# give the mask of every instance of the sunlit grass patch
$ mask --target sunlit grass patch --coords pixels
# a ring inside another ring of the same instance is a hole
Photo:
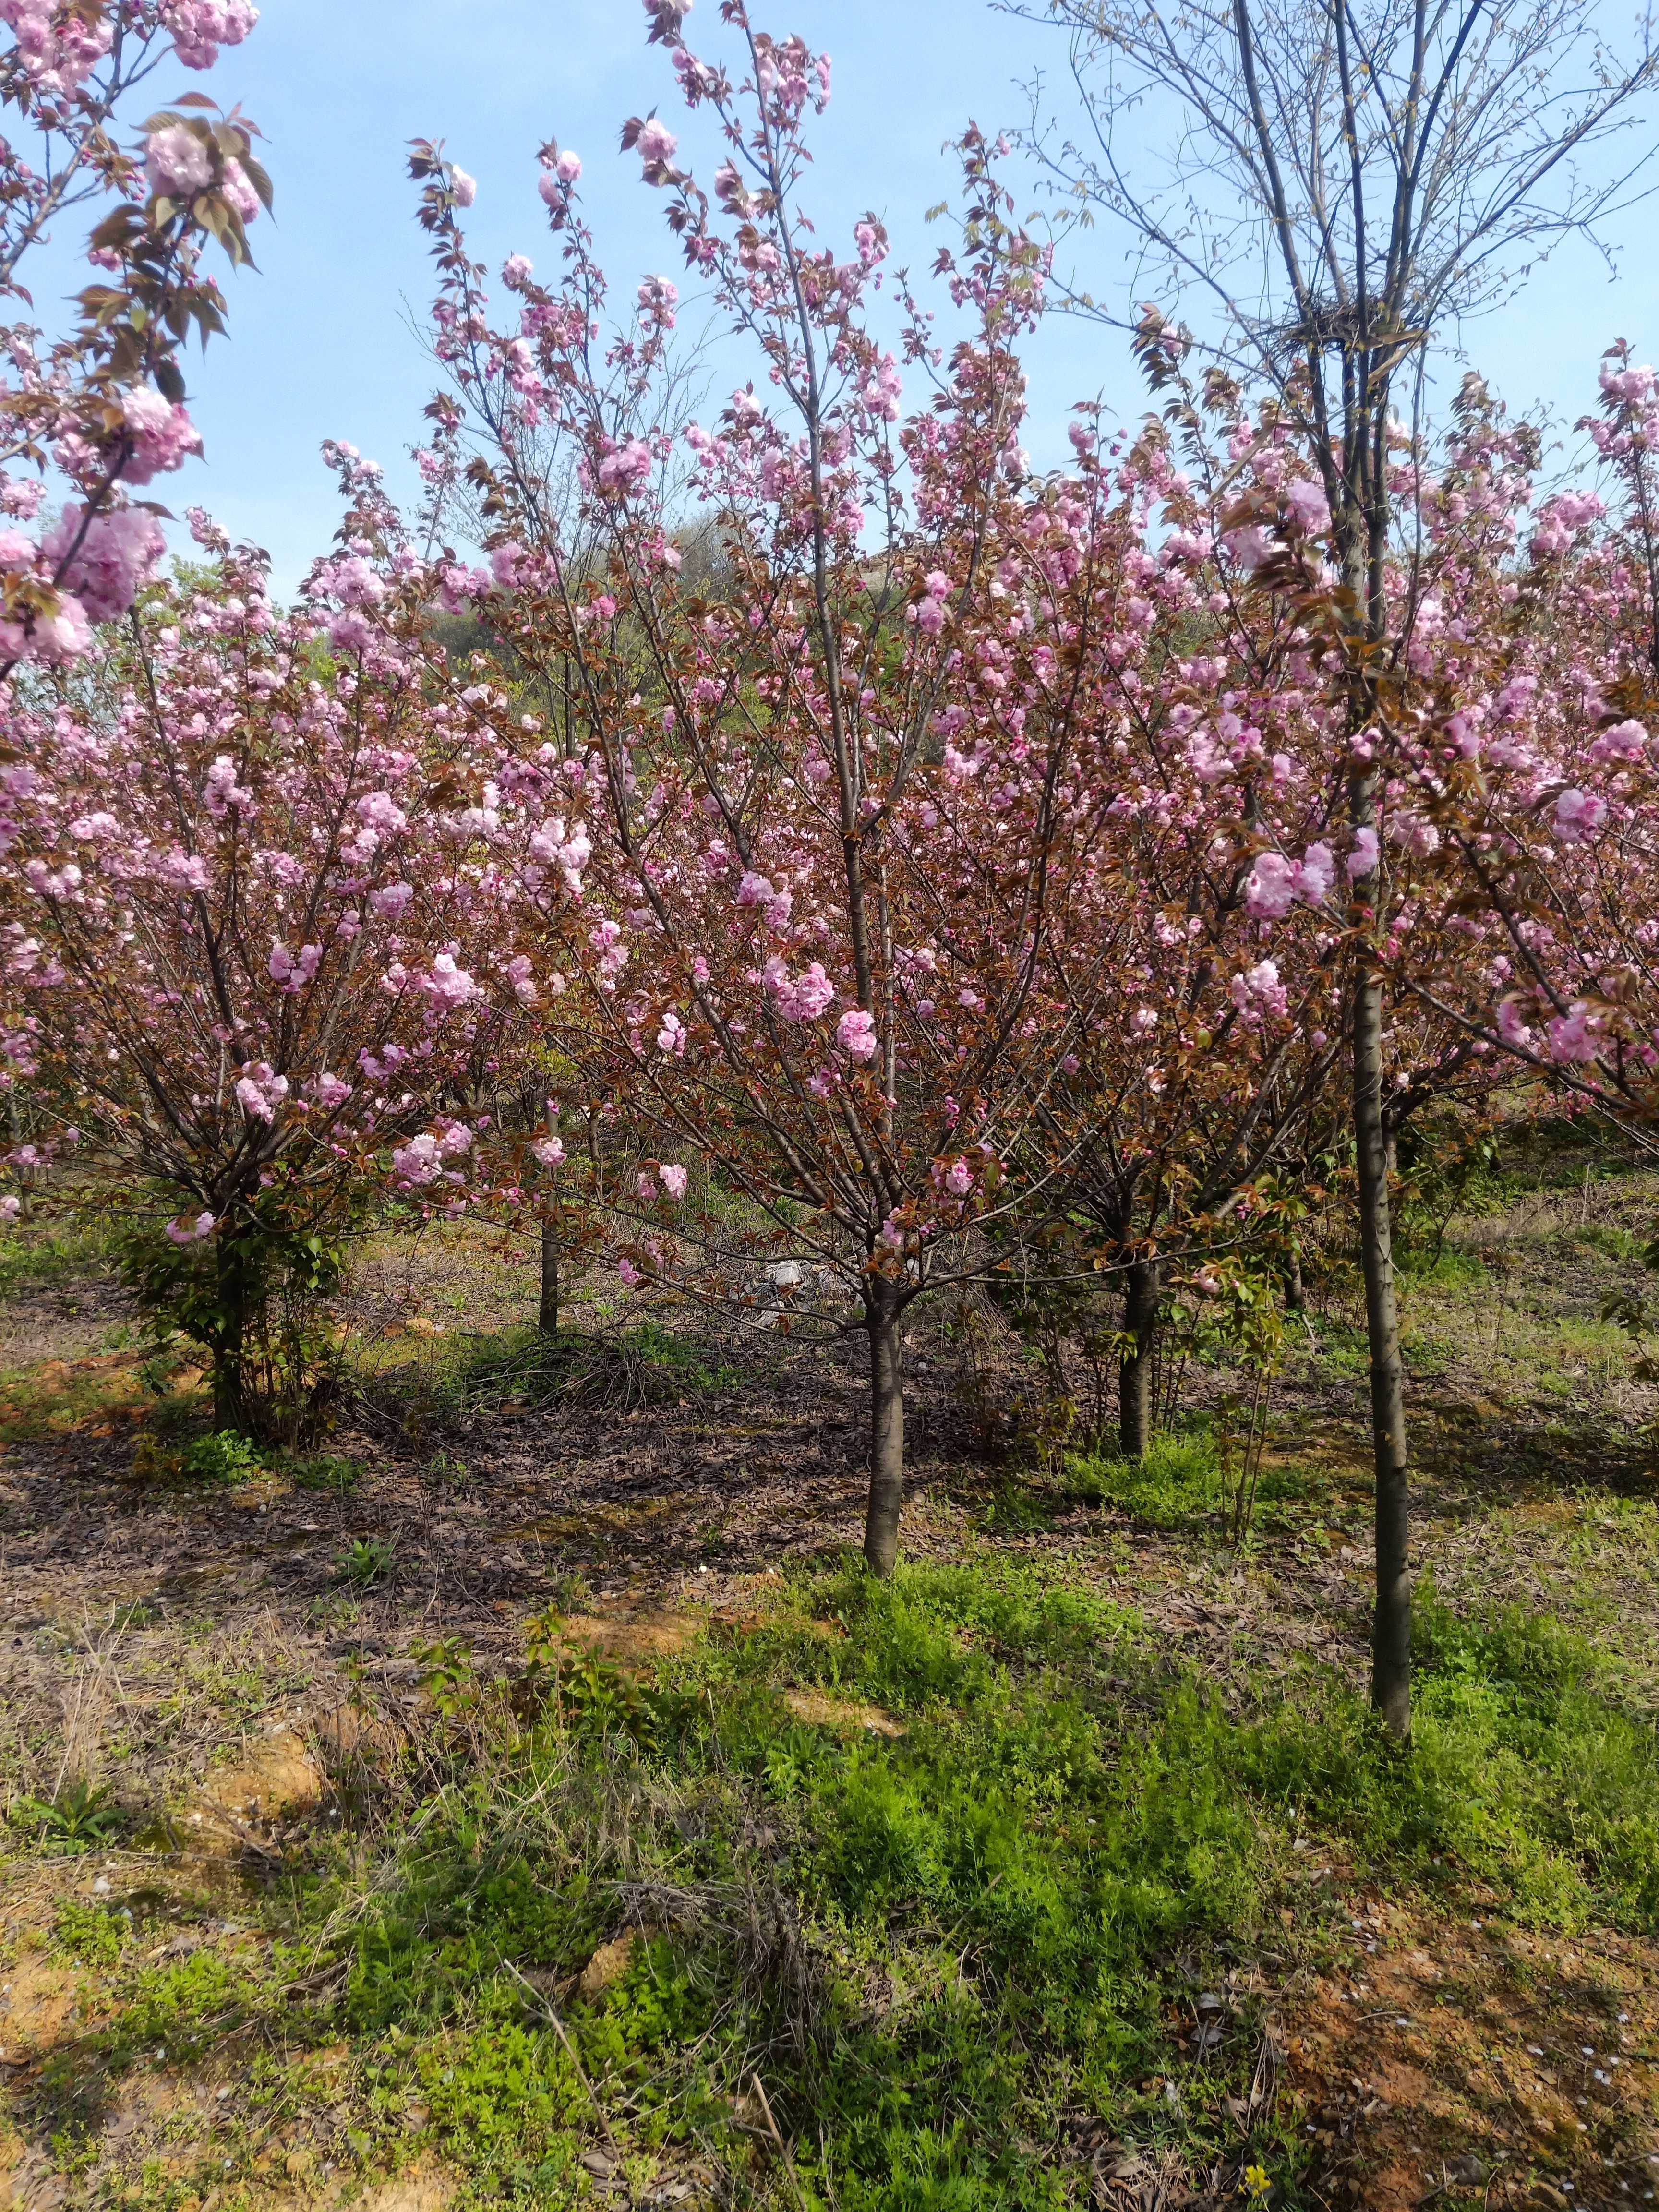
[[[139,1364],[130,1352],[118,1352],[71,1359],[53,1359],[0,1377],[0,1443],[40,1442],[82,1431],[110,1436],[142,1420],[155,1403]]]
[[[526,1673],[497,1677],[454,1638],[416,1649],[425,1716],[414,1742],[358,1761],[343,1834],[317,1826],[241,1904],[191,1907],[185,1942],[133,1942],[122,1887],[60,1913],[49,1938],[88,1980],[85,2030],[40,2093],[94,2156],[126,2083],[160,2067],[233,2089],[222,2124],[214,2090],[192,2098],[222,2188],[250,2179],[251,2145],[274,2143],[289,2172],[362,2177],[410,2158],[441,2161],[479,2201],[574,2207],[599,2172],[742,2197],[769,2177],[805,2206],[1060,2212],[1087,2178],[1056,2112],[1242,2185],[1249,2164],[1292,2193],[1307,2167],[1293,2101],[1238,2124],[1269,2022],[1249,1966],[1264,1951],[1337,1940],[1299,1842],[1359,1876],[1455,1907],[1472,1885],[1541,1927],[1659,1929],[1659,1775],[1651,1722],[1625,1706],[1595,1654],[1549,1620],[1458,1615],[1425,1593],[1416,1742],[1402,1753],[1335,1675],[1311,1666],[1250,1707],[1161,1658],[1145,1626],[1066,1565],[1012,1563],[988,1547],[963,1563],[910,1565],[881,1584],[852,1560],[798,1569],[755,1592],[750,1613],[624,1668],[574,1645],[556,1613],[532,1625]],[[1231,1990],[1217,2042],[1197,2052],[1177,2034],[1195,1987]],[[1190,1456],[1165,1472],[1166,1489],[1201,1480]]]

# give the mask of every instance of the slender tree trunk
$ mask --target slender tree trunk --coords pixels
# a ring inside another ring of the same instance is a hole
[[[1287,1313],[1301,1313],[1305,1306],[1306,1295],[1300,1245],[1291,1247],[1285,1272],[1285,1304]]]
[[[556,1334],[558,1324],[559,1291],[559,1241],[556,1224],[550,1217],[544,1220],[541,1230],[538,1328],[543,1334],[551,1336]]]
[[[559,1244],[556,1194],[550,1197],[549,1211],[543,1222],[541,1231],[538,1327],[541,1333],[550,1337],[556,1334],[558,1324],[559,1290]],[[551,1101],[545,1110],[550,1135],[558,1135],[559,1115]]]
[[[899,1310],[890,1300],[884,1299],[871,1309],[868,1322],[871,1361],[872,1428],[871,1468],[864,1552],[870,1570],[884,1579],[892,1574],[896,1561],[903,1488],[904,1415],[902,1348]]]
[[[1382,1112],[1382,981],[1368,963],[1356,978],[1353,1010],[1353,1117],[1357,1151],[1361,1244],[1366,1297],[1376,1484],[1376,1608],[1373,1645],[1372,1703],[1394,1737],[1406,1741],[1411,1729],[1411,1583],[1408,1558],[1410,1498],[1401,1349],[1392,1252],[1387,1146]]]
[[[1123,1324],[1125,1334],[1133,1339],[1133,1348],[1125,1352],[1121,1361],[1119,1380],[1121,1450],[1125,1459],[1141,1461],[1151,1441],[1153,1419],[1152,1392],[1154,1344],[1161,1287],[1159,1266],[1154,1260],[1133,1263],[1127,1273]]]

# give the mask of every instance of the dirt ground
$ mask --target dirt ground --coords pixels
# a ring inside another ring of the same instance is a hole
[[[380,1725],[419,1724],[410,1639],[460,1634],[485,1658],[517,1651],[524,1618],[550,1603],[581,1607],[595,1639],[645,1650],[686,1617],[744,1618],[781,1562],[859,1541],[866,1452],[858,1349],[693,1326],[702,1363],[678,1402],[551,1413],[514,1406],[407,1429],[398,1413],[457,1346],[533,1310],[528,1270],[462,1234],[369,1257],[353,1296],[376,1376],[370,1409],[349,1419],[330,1448],[362,1463],[357,1486],[338,1492],[270,1474],[222,1491],[162,1484],[134,1473],[135,1444],[148,1404],[130,1313],[95,1267],[14,1296],[0,1319],[0,1747],[8,1788],[49,1793],[66,1778],[113,1776],[170,1808],[166,1878],[219,1883],[234,1928],[236,1881],[294,1819],[330,1817],[319,1747],[347,1740],[369,1684]],[[1659,2185],[1659,1948],[1605,1930],[1546,1941],[1492,1914],[1458,1923],[1355,1883],[1340,1866],[1309,1869],[1308,1883],[1353,1935],[1349,1963],[1313,1962],[1289,1938],[1273,2001],[1283,2074],[1324,2157],[1330,2198],[1386,2212],[1431,2201],[1615,2206],[1650,2200]],[[1500,1217],[1455,1224],[1446,1263],[1406,1285],[1417,1470],[1416,1555],[1453,1603],[1498,1593],[1562,1613],[1615,1659],[1639,1703],[1659,1702],[1659,1598],[1649,1401],[1601,1304],[1642,1275],[1630,1256],[1656,1194],[1629,1176],[1599,1192],[1543,1189]],[[1267,1514],[1250,1549],[1147,1528],[1111,1506],[1022,1517],[1004,1509],[1018,1469],[979,1432],[960,1343],[938,1319],[912,1330],[908,1552],[948,1557],[970,1540],[1060,1559],[1141,1613],[1159,1642],[1228,1689],[1314,1656],[1364,1679],[1370,1593],[1363,1355],[1352,1305],[1338,1294],[1315,1299],[1277,1398],[1269,1455],[1307,1476],[1304,1493]],[[0,2081],[21,2094],[72,2021],[75,1976],[27,1952],[0,1970]],[[124,1853],[57,1863],[23,1852],[0,1869],[0,1933],[40,1920],[44,1887],[70,1896],[136,1879]],[[18,2212],[52,2212],[64,2191],[51,2162],[20,2139],[8,2187]],[[415,2175],[375,2199],[374,2212],[437,2212],[443,2178]],[[380,1545],[385,1570],[362,1588],[341,1575],[342,1556],[361,1543]],[[321,2178],[283,2169],[270,2181],[295,2206],[327,2201]],[[1227,1377],[1195,1371],[1188,1401],[1214,1400]]]

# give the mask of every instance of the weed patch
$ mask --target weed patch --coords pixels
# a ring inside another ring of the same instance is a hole
[[[1209,2176],[1221,2199],[1297,2202],[1310,2164],[1294,2112],[1250,2100],[1265,2021],[1233,1965],[1279,1942],[1307,1840],[1383,1882],[1408,1879],[1453,1899],[1470,1883],[1500,1888],[1513,1914],[1549,1926],[1659,1927],[1659,1775],[1651,1721],[1620,1705],[1589,1651],[1549,1620],[1459,1618],[1426,1593],[1417,1741],[1400,1753],[1335,1677],[1313,1672],[1260,1711],[1230,1711],[1202,1680],[1158,1663],[1137,1618],[1066,1577],[986,1556],[873,1581],[854,1565],[797,1571],[747,1626],[720,1626],[641,1675],[578,1649],[555,1613],[530,1623],[524,1668],[485,1680],[461,1638],[427,1642],[415,1654],[434,1717],[416,1753],[365,1769],[355,1832],[315,1845],[270,1893],[264,1935],[201,1942],[185,1957],[144,1960],[106,1907],[64,1907],[56,1941],[107,1984],[106,2017],[88,2055],[112,2081],[157,2054],[195,2064],[232,2038],[281,2020],[285,2073],[260,2093],[301,2108],[319,2067],[340,2063],[327,2095],[361,2160],[410,2146],[462,2171],[479,2201],[574,2204],[599,2171],[746,2197],[785,2143],[799,2203],[877,2212],[1059,2212],[1090,2190],[1085,2142],[1110,2139]],[[1231,1990],[1224,2036],[1181,2039],[1198,1987]],[[903,1717],[889,1730],[808,1725],[815,1703]]]

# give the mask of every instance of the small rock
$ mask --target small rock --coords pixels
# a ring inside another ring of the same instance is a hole
[[[597,1948],[579,1978],[577,1987],[580,1997],[592,2002],[624,1975],[639,1940],[637,1932],[631,1930]]]

